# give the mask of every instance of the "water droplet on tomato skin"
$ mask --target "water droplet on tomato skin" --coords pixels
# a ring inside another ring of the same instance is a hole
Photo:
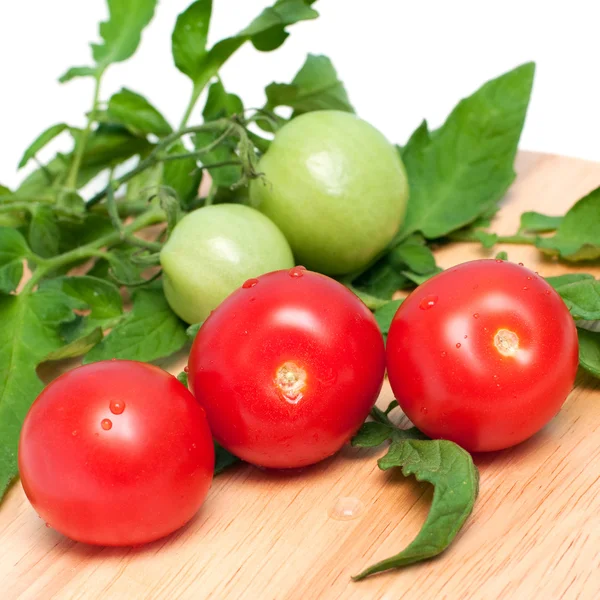
[[[73,430],[72,432],[72,436],[75,437],[78,435],[78,431],[77,430]]]
[[[103,419],[101,422],[101,426],[103,430],[107,431],[111,429],[112,427],[112,421],[109,419]]]
[[[533,279],[531,278],[533,277],[529,276],[528,275],[527,280],[531,281]]]
[[[124,411],[126,406],[124,401],[120,400],[112,400],[109,405],[109,409],[113,414],[118,415],[122,414]]]
[[[478,314],[480,313],[474,313],[473,316],[473,318],[478,319],[480,315]]]
[[[342,521],[346,521],[355,519],[364,511],[364,505],[360,499],[355,497],[339,497],[329,512],[329,516],[333,519]]]
[[[117,359],[115,358],[111,358],[111,362],[116,362]]]
[[[467,339],[468,337],[469,336],[465,334],[464,337],[464,339]]]
[[[298,267],[294,267],[288,271],[289,276],[293,278],[299,278],[303,276],[303,272],[306,271],[306,268],[302,266],[296,266]]]
[[[184,368],[184,372],[187,373],[189,372],[189,366],[186,365]]]
[[[523,291],[527,291],[529,288],[526,286],[524,286],[523,289]]]
[[[517,264],[522,267],[524,266],[524,263],[520,262]]]
[[[242,289],[247,289],[251,288],[255,286],[259,283],[258,279],[254,278],[252,278],[245,281],[242,285]]]
[[[494,374],[493,377],[494,380],[497,380],[499,376],[496,374]]]
[[[551,290],[546,290],[546,295],[550,295],[551,294]]]
[[[51,528],[51,526],[47,521],[45,524],[46,529],[47,528]]]
[[[421,407],[420,411],[422,412],[420,413],[427,414],[428,412],[428,411],[427,407],[423,406],[424,407]]]
[[[447,353],[444,351],[442,351],[441,354],[442,357],[446,357]]]
[[[495,262],[498,263],[502,263],[505,262],[501,259],[495,259]]]
[[[434,295],[428,295],[422,299],[418,307],[422,310],[428,310],[434,307],[438,300],[438,296]]]
[[[456,347],[458,350],[461,346],[461,343],[456,343]]]

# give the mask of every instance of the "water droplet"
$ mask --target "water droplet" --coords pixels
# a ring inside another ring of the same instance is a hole
[[[306,271],[306,268],[302,266],[298,266],[293,268],[288,271],[289,276],[293,278],[298,278],[303,276],[303,271]]]
[[[461,347],[461,343],[456,343],[456,348],[460,348]]]
[[[95,432],[97,433],[93,434],[97,437],[99,436],[99,433]]]
[[[246,281],[242,284],[242,288],[247,289],[251,288],[257,285],[259,281],[255,278],[251,278]]]
[[[355,497],[341,497],[336,500],[334,505],[329,512],[329,516],[335,520],[346,521],[355,519],[364,511],[364,505],[360,499]]]
[[[111,361],[114,362],[116,361],[116,358],[112,358]]]
[[[549,289],[545,291],[546,295],[550,295],[551,291],[551,289],[550,291]]]
[[[184,372],[187,373],[189,372],[189,366],[186,365],[184,368]]]
[[[468,337],[469,336],[465,334],[464,337],[464,339],[467,339]]]
[[[524,263],[520,262],[517,264],[520,266],[524,266]]]
[[[432,309],[430,308],[434,307],[438,300],[438,296],[434,295],[429,295],[425,297],[424,297],[420,303],[419,306],[420,309],[425,310]]]
[[[531,280],[530,281],[533,279],[531,278],[533,277],[529,276],[528,275],[527,280]]]
[[[535,273],[534,271],[535,275],[539,275],[539,274],[536,270]]]
[[[73,430],[72,432],[72,436],[74,436],[74,437],[78,435],[78,431],[77,430]]]
[[[251,299],[248,301],[253,302],[255,301],[255,297],[251,297],[253,298],[249,298]]]
[[[494,380],[497,380],[499,376],[496,374],[494,374],[493,377]]]
[[[192,443],[191,447],[192,445],[192,448],[196,449],[195,448],[197,447],[196,443]]]
[[[447,353],[444,351],[442,351],[441,354],[442,357],[446,357]]]
[[[111,429],[112,427],[112,421],[109,419],[104,419],[101,421],[101,425],[102,429],[107,431]]]
[[[47,522],[46,521],[45,526],[46,528],[50,528],[52,526]]]
[[[504,261],[501,259],[495,259],[495,262],[497,263],[501,263]]]
[[[474,313],[473,316],[473,318],[477,319],[478,317],[479,319],[479,313]]]
[[[496,385],[499,389],[501,387],[500,384],[501,383],[497,383]]]
[[[483,328],[484,332],[488,332],[488,328],[486,327]]]
[[[526,286],[524,286],[523,289],[524,291],[528,291],[526,290],[530,289]]]
[[[124,401],[120,400],[112,400],[110,403],[109,407],[111,412],[116,415],[122,414],[124,411],[126,406]]]
[[[428,411],[427,407],[423,406],[424,407],[421,407],[420,411],[422,412],[420,413],[427,414],[428,412]]]

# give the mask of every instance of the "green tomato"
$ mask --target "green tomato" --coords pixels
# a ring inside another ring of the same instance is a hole
[[[404,217],[408,195],[408,185],[405,170],[397,151],[378,130],[352,114],[336,111],[317,111],[297,117],[279,130],[265,155],[260,160],[258,169],[265,176],[252,182],[250,189],[251,203],[276,224],[288,239],[297,261],[310,269],[330,275],[341,275],[363,268],[387,246],[401,226]]]
[[[176,226],[160,253],[160,259],[163,270],[163,285],[166,298],[174,312],[188,323],[202,322],[231,293],[247,280],[271,271],[291,268],[294,264],[293,256],[288,243],[276,225],[258,211],[243,205],[222,204],[201,208],[186,215]]]

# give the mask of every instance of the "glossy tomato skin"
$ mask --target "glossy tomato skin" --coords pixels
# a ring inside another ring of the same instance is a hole
[[[385,355],[382,337],[371,313],[357,297],[339,283],[325,276],[297,268],[270,273],[248,282],[226,299],[201,327],[193,344],[189,362],[189,382],[193,392],[206,411],[212,431],[217,441],[234,454],[255,465],[274,468],[295,468],[315,463],[335,453],[347,442],[365,420],[381,389],[385,366]]]
[[[390,384],[403,410],[418,428],[431,437],[452,440],[470,451],[492,451],[512,446],[532,436],[554,417],[572,389],[578,365],[578,343],[575,325],[562,299],[542,277],[524,267],[497,259],[464,263],[439,274],[418,287],[401,305],[392,322],[387,341],[387,365]]]
[[[25,493],[38,513],[50,526],[74,540],[97,545],[122,546],[143,544],[168,535],[189,521],[201,506],[211,484],[214,464],[214,447],[204,412],[187,389],[171,375],[152,365],[130,361],[105,361],[84,366],[64,374],[47,386],[34,403],[24,422],[19,445],[19,469]]]

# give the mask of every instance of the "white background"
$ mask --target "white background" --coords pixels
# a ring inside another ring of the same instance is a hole
[[[263,87],[274,80],[289,82],[309,52],[326,54],[331,58],[359,115],[377,126],[394,142],[403,143],[424,116],[434,128],[441,123],[456,102],[487,80],[523,62],[534,59],[538,65],[533,96],[521,144],[523,148],[600,160],[600,45],[598,41],[598,2],[594,0],[553,1],[505,0],[494,2],[482,0],[321,0],[313,6],[321,13],[320,19],[292,26],[290,39],[274,53],[258,53],[249,44],[236,54],[221,72],[226,87],[242,96],[247,107],[260,106],[264,100]],[[69,66],[91,64],[88,42],[97,39],[97,22],[107,17],[104,0],[5,0],[0,3],[0,184],[14,186],[21,177],[15,167],[24,148],[47,126],[62,121],[81,126],[84,112],[90,108],[92,89],[90,81],[80,79],[60,86],[56,80]],[[176,17],[192,0],[162,0],[133,60],[110,67],[103,84],[104,99],[124,85],[145,95],[176,125],[188,101],[190,87],[187,79],[173,67],[170,50],[170,36]],[[244,27],[270,2],[263,0],[214,0],[211,43]]]

